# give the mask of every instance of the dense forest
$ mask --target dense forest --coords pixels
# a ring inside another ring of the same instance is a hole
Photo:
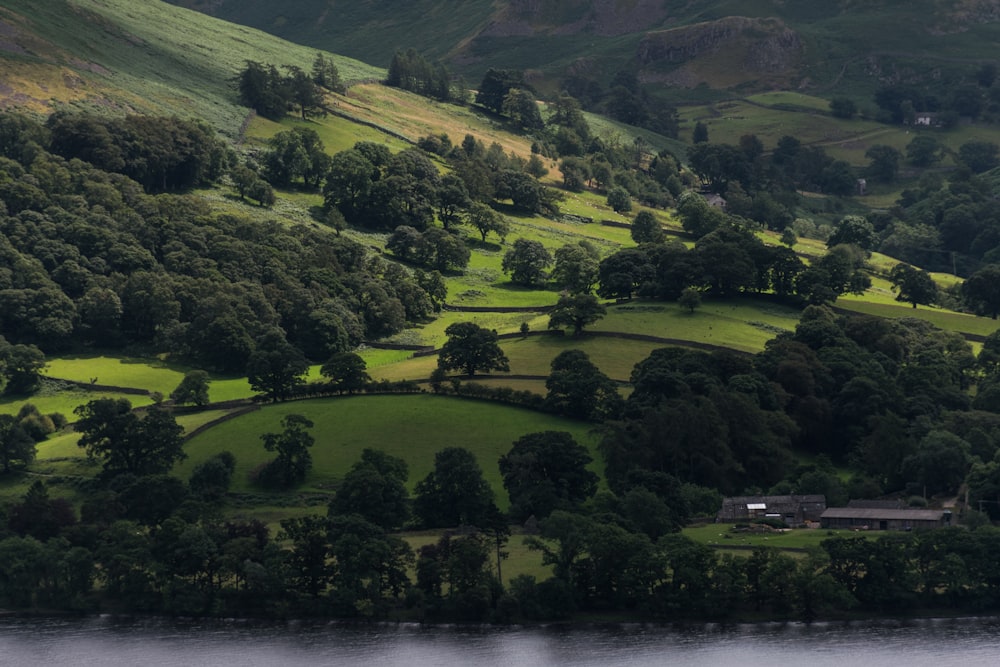
[[[56,114],[43,126],[17,116],[0,117],[2,143],[0,241],[0,333],[9,343],[34,345],[49,353],[98,341],[102,347],[169,351],[203,368],[243,373],[259,342],[271,338],[318,362],[355,347],[360,341],[399,331],[407,321],[427,317],[433,310],[431,298],[410,272],[374,257],[358,243],[308,227],[255,222],[235,215],[213,215],[202,198],[168,191],[212,183],[226,174],[234,157],[200,125],[178,120],[131,117],[123,121]]]

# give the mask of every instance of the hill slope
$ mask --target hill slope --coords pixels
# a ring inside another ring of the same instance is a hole
[[[591,76],[606,83],[620,68],[636,71],[641,80],[691,88],[704,82],[714,89],[813,88],[851,90],[886,80],[931,80],[945,72],[963,71],[994,56],[993,46],[1000,32],[1000,8],[989,0],[885,0],[825,2],[783,2],[775,0],[640,0],[630,3],[608,0],[501,1],[415,0],[407,3],[335,2],[324,0],[288,0],[279,4],[262,0],[170,0],[225,19],[256,27],[297,42],[329,49],[385,66],[396,49],[410,47],[447,61],[470,77],[478,77],[490,65],[536,70],[550,80],[572,75]]]
[[[160,2],[135,2],[128,0],[6,0],[0,8],[0,107],[43,113],[68,105],[80,109],[107,108],[201,118],[232,137],[237,134],[248,110],[238,105],[231,81],[247,59],[310,68],[317,51],[294,45],[264,33]],[[335,58],[343,79],[349,82],[382,76],[379,70],[345,58]]]

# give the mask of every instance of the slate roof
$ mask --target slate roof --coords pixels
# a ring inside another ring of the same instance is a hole
[[[887,509],[844,507],[827,508],[822,514],[820,518],[849,519],[895,520],[930,521],[940,521],[944,515],[945,511],[940,509]]]

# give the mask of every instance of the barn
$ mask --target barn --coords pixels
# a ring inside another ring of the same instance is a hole
[[[936,528],[951,525],[951,511],[942,509],[915,509],[850,507],[827,508],[822,514],[820,520],[823,529],[886,530],[908,530]]]

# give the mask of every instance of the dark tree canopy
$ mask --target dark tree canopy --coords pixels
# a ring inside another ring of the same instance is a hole
[[[365,448],[360,459],[345,476],[330,505],[331,514],[342,515],[357,514],[366,520],[387,530],[399,529],[407,520],[410,514],[409,494],[405,486],[408,479],[408,469],[405,461],[381,451]]]
[[[257,481],[263,485],[281,488],[288,488],[302,482],[312,466],[312,459],[309,450],[316,441],[308,431],[314,425],[312,421],[300,414],[288,414],[281,419],[282,433],[263,433],[261,437],[265,450],[276,453],[276,458],[259,471]]]
[[[503,112],[504,101],[512,88],[529,89],[524,82],[522,71],[516,70],[507,70],[490,68],[485,74],[480,84],[475,98],[475,102],[499,114]]]
[[[297,387],[304,383],[304,377],[308,369],[308,362],[300,351],[291,345],[278,332],[272,332],[259,342],[257,349],[249,357],[246,370],[249,383],[253,390],[262,393],[275,402],[289,398]]]
[[[193,370],[187,372],[181,382],[174,391],[170,394],[170,398],[176,403],[181,405],[190,403],[199,406],[205,406],[209,401],[209,386],[210,382],[208,373],[202,370]]]
[[[988,315],[995,320],[1000,312],[1000,265],[989,264],[971,275],[962,285],[961,291],[964,298],[977,312]]]
[[[938,288],[930,274],[923,270],[915,268],[903,263],[895,265],[890,273],[890,279],[897,293],[896,300],[910,303],[914,309],[918,304],[929,305],[935,302],[938,297]]]
[[[366,371],[366,364],[363,358],[356,353],[348,352],[341,352],[333,355],[322,366],[320,371],[322,376],[329,379],[332,387],[337,391],[352,394],[356,391],[360,391],[371,382],[371,378]]]
[[[460,370],[471,377],[478,371],[509,371],[508,359],[498,344],[498,336],[495,330],[489,330],[470,322],[460,322],[448,326],[445,331],[448,339],[441,349],[437,366],[444,370]]]
[[[573,327],[573,334],[577,336],[583,332],[585,326],[595,323],[606,315],[607,309],[594,295],[587,293],[579,293],[560,297],[556,305],[550,313],[548,328],[553,329],[568,326]]]
[[[27,465],[34,460],[36,452],[36,442],[24,429],[14,415],[2,414],[0,418],[0,465],[4,473],[10,472],[15,464]]]
[[[538,241],[520,238],[514,242],[513,247],[505,253],[502,262],[502,270],[510,275],[511,282],[519,285],[530,286],[542,282],[546,277],[546,270],[552,263],[552,256],[544,246]]]
[[[551,371],[546,381],[547,395],[544,404],[554,412],[576,418],[597,421],[617,416],[621,406],[621,400],[616,385],[591,362],[587,354],[580,350],[565,350],[555,357],[551,363]]]
[[[510,497],[511,507],[510,514],[513,519],[522,521],[533,515],[538,519],[546,518],[555,509],[574,509],[596,493],[598,476],[585,467],[592,462],[592,458],[585,448],[577,443],[569,432],[547,431],[528,434],[515,441],[511,450],[498,460],[504,486]]]
[[[168,472],[178,460],[185,458],[182,436],[183,430],[170,413],[158,408],[150,408],[142,418],[133,411],[129,400],[105,398],[91,401],[75,409],[77,417],[76,430],[82,434],[77,445],[85,449],[89,458],[102,460],[104,476],[111,477],[127,473],[139,476]]]
[[[413,511],[426,528],[449,528],[461,525],[488,526],[494,510],[493,491],[482,475],[482,471],[473,454],[467,449],[459,447],[449,447],[435,453],[434,470],[416,485]]]

